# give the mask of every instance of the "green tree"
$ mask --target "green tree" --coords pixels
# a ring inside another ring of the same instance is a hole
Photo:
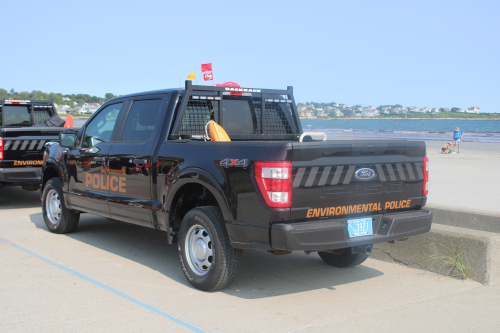
[[[114,94],[110,93],[106,93],[105,96],[106,101],[116,97]]]
[[[7,99],[9,96],[8,92],[6,92],[8,91],[4,89],[0,89],[0,99]]]

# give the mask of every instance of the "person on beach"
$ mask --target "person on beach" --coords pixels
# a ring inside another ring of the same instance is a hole
[[[463,131],[458,127],[456,127],[453,134],[453,150],[455,150],[455,146],[458,145],[458,150],[455,152],[459,153],[461,141],[462,141]]]
[[[441,153],[444,154],[449,154],[451,150],[451,143],[449,142],[445,144],[442,148],[442,149]]]

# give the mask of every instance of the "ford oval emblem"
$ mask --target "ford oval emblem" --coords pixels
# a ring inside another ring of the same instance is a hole
[[[369,168],[361,168],[355,172],[354,176],[357,180],[366,181],[374,179],[377,175],[376,175],[375,171]]]

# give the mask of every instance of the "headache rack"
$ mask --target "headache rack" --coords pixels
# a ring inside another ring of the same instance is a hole
[[[297,140],[302,133],[302,129],[293,96],[293,87],[289,86],[286,90],[208,86],[200,86],[194,85],[188,80],[185,85],[185,90],[181,100],[178,104],[176,112],[177,116],[169,139],[177,139],[198,138],[205,135],[205,126],[208,121],[213,120],[227,130],[231,140]],[[231,100],[247,101],[246,107],[250,110],[253,123],[252,134],[242,134],[230,132],[231,126],[228,120],[229,115],[225,115],[224,103],[229,104]]]
[[[3,111],[5,106],[28,106],[28,112],[30,116],[31,126],[37,123],[37,122],[47,120],[57,113],[54,106],[53,100],[10,100],[2,99],[0,102],[0,126],[3,126],[5,123],[4,119],[5,113],[1,111]]]

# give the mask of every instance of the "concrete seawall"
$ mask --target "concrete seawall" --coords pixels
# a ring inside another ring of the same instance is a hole
[[[500,233],[500,215],[496,216],[491,214],[487,215],[478,213],[444,209],[429,207],[433,210],[435,223],[457,227],[484,231],[496,233]]]
[[[373,249],[372,258],[448,275],[458,276],[465,275],[473,280],[487,285],[500,284],[500,217],[487,215],[433,208],[434,214],[433,226],[429,232],[418,236],[411,237],[406,241],[397,241],[393,243],[377,243]],[[455,261],[457,267],[453,268],[448,262]]]

